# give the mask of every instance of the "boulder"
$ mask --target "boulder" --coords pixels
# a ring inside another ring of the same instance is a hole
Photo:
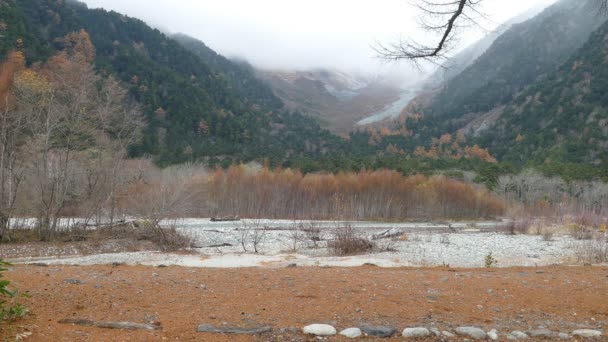
[[[416,327],[412,328],[407,328],[403,330],[402,335],[403,337],[412,338],[416,338],[427,337],[431,335],[431,333],[427,328],[421,327]]]
[[[481,340],[485,339],[487,335],[484,330],[481,329],[476,327],[459,327],[455,330],[458,335],[465,336],[469,337],[474,339]]]
[[[306,326],[303,329],[303,333],[306,334],[318,336],[332,336],[336,335],[337,331],[336,330],[333,326],[325,324],[314,324]]]
[[[356,338],[361,336],[362,335],[362,331],[358,328],[354,327],[356,328],[349,328],[342,330],[339,334],[346,337],[351,338]]]
[[[593,338],[600,337],[602,336],[602,332],[598,330],[588,329],[580,329],[572,332],[572,335],[587,338]]]

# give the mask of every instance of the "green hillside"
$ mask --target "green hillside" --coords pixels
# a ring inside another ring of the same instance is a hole
[[[340,144],[340,139],[323,130],[311,119],[284,111],[280,100],[273,95],[269,88],[256,79],[251,69],[243,65],[234,63],[208,49],[203,43],[181,36],[176,40],[138,20],[120,14],[99,9],[89,9],[82,3],[45,0],[1,0],[0,18],[3,38],[0,45],[0,56],[15,48],[24,49],[29,63],[45,60],[61,47],[55,41],[69,32],[85,29],[96,48],[96,67],[103,73],[114,74],[127,85],[133,98],[140,103],[147,119],[147,126],[143,141],[130,149],[133,156],[152,155],[160,165],[191,160],[201,160],[226,163],[266,158],[277,164],[301,156],[315,157],[323,154],[329,144]]]

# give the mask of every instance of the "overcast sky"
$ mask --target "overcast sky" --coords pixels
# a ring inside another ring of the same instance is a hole
[[[387,67],[376,58],[371,47],[376,41],[389,42],[401,36],[421,37],[416,17],[419,13],[411,4],[411,0],[83,0],[91,7],[101,7],[141,19],[154,26],[173,33],[182,32],[202,40],[213,49],[229,57],[242,57],[258,67],[272,69],[306,69],[319,67],[334,68],[352,71],[374,72]],[[490,18],[482,23],[485,29],[493,29],[499,24],[523,12],[553,0],[484,0],[483,10]],[[460,45],[464,46],[485,34],[482,29],[473,29],[463,37]]]

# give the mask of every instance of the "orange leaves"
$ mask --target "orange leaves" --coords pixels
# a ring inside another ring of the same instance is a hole
[[[444,134],[438,139],[434,138],[432,144],[428,150],[423,147],[417,147],[414,153],[416,156],[430,158],[434,159],[443,158],[459,159],[463,157],[467,159],[478,159],[495,164],[496,160],[487,149],[480,148],[478,145],[461,147],[461,143],[464,143],[466,139],[463,133],[458,132],[455,139],[449,134]]]
[[[444,177],[428,177],[420,175],[406,176],[392,170],[363,171],[356,173],[343,172],[336,174],[319,173],[303,175],[300,171],[285,169],[271,169],[264,167],[258,170],[239,165],[233,165],[227,170],[218,169],[209,178],[207,183],[200,185],[208,189],[209,198],[205,200],[218,210],[209,214],[238,215],[242,217],[265,218],[365,220],[376,219],[382,220],[444,218],[467,218],[490,217],[502,214],[505,209],[504,202],[487,191],[473,185]]]
[[[487,162],[496,163],[496,159],[492,156],[490,154],[488,150],[486,149],[481,148],[477,145],[472,146],[474,147],[466,147],[464,153],[465,158],[470,159],[479,159]]]
[[[64,52],[70,57],[83,62],[84,63],[92,63],[95,58],[95,49],[90,39],[89,35],[84,29],[78,32],[74,32],[70,33],[60,40],[64,47]]]
[[[0,66],[0,105],[4,107],[7,105],[7,98],[9,90],[13,82],[14,74],[18,72],[24,68],[25,62],[25,57],[23,53],[18,51],[14,51],[9,53],[7,60],[3,62]]]

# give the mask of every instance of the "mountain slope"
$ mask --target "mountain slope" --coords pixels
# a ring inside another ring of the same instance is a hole
[[[530,159],[540,162],[559,161],[599,164],[608,160],[608,22],[593,33],[583,47],[558,69],[528,88],[507,106],[495,125],[484,132],[480,141],[506,160],[521,164]]]
[[[441,129],[449,131],[460,128],[483,114],[510,102],[519,92],[545,74],[552,71],[562,63],[583,44],[592,32],[601,25],[604,19],[597,16],[597,9],[593,0],[582,1],[576,0],[561,0],[532,19],[513,26],[494,41],[491,47],[470,66],[445,84],[440,93],[435,96],[424,110],[425,115],[440,118],[443,123]]]
[[[451,58],[444,64],[424,82],[424,88],[431,88],[438,87],[457,76],[476,61],[482,55],[486,52],[497,39],[513,26],[529,20],[542,12],[546,5],[542,5],[533,8],[507,21],[478,41]]]
[[[30,63],[44,60],[60,47],[55,40],[72,31],[87,30],[96,49],[96,68],[102,72],[115,75],[128,86],[131,96],[142,105],[148,124],[142,143],[132,147],[132,155],[153,155],[159,163],[165,164],[197,159],[222,161],[268,158],[273,162],[280,163],[299,155],[316,156],[327,150],[327,144],[340,143],[337,138],[320,129],[314,121],[296,114],[292,115],[281,110],[282,103],[264,86],[256,80],[251,70],[231,62],[198,44],[179,42],[150,27],[143,22],[120,14],[99,9],[89,9],[82,3],[45,0],[1,0],[0,22],[4,23],[3,35],[9,38],[0,45],[0,55],[4,55],[12,48],[24,49]]]

